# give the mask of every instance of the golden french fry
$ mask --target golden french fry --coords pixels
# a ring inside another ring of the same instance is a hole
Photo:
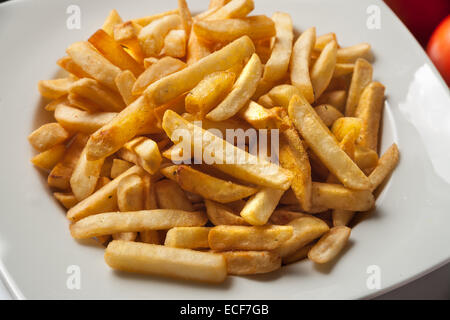
[[[171,247],[193,249],[205,248],[209,248],[208,237],[209,232],[211,228],[205,227],[176,227],[171,229],[167,232],[164,245]]]
[[[203,198],[212,200],[221,203],[227,203],[248,197],[254,194],[258,190],[255,188],[249,187],[237,184],[230,181],[226,181],[201,172],[185,165],[174,165],[161,169],[161,173],[168,178],[178,183],[182,189],[202,196]]]
[[[84,239],[103,235],[107,235],[122,232],[135,232],[149,230],[164,230],[176,227],[180,227],[203,226],[207,221],[206,215],[202,212],[192,212],[180,210],[166,209],[157,209],[153,210],[146,210],[127,212],[111,212],[95,214],[77,221],[70,225],[70,231],[72,236],[77,239]]]
[[[322,51],[329,42],[335,41],[337,44],[337,39],[336,34],[331,32],[331,33],[324,34],[320,36],[316,37],[314,48],[314,50],[318,51]]]
[[[303,247],[329,230],[328,225],[322,220],[318,218],[312,217],[300,217],[300,218],[293,220],[286,225],[293,227],[293,235],[286,241],[281,244],[275,251],[283,258],[285,258],[293,254]]]
[[[220,8],[227,4],[231,0],[210,0],[208,9],[216,8]]]
[[[309,216],[309,215],[299,212],[291,211],[283,209],[279,209],[274,211],[269,220],[270,224],[281,225],[285,225],[296,219]]]
[[[181,20],[180,15],[176,14],[165,16],[159,19],[155,20],[146,26],[142,28],[138,36],[139,41],[144,53],[147,57],[150,56],[157,56],[160,52],[164,45],[164,39],[167,34],[173,29],[178,28],[181,24]]]
[[[133,56],[134,59],[141,64],[144,58],[144,54],[138,39],[138,35],[143,26],[135,22],[131,21],[126,21],[128,22],[121,23],[114,26],[114,40],[127,48],[126,52]]]
[[[312,201],[314,206],[325,207],[332,209],[339,209],[355,211],[368,211],[374,204],[374,198],[370,190],[355,190],[349,189],[337,184],[313,182],[312,187]]]
[[[308,258],[314,262],[322,264],[330,261],[337,257],[337,256],[342,250],[345,246],[351,233],[351,229],[345,226],[338,226],[332,228],[325,234],[321,238],[308,252]]]
[[[259,104],[251,100],[244,108],[239,111],[239,116],[250,124],[257,129],[277,129],[281,124],[281,119],[277,112],[280,108],[269,109],[265,108]]]
[[[95,191],[99,190],[100,189],[104,186],[110,182],[111,182],[111,179],[105,176],[100,176],[97,181],[97,183],[95,187]],[[102,168],[103,170],[103,167]]]
[[[372,190],[374,190],[391,174],[393,170],[396,166],[399,160],[399,152],[396,143],[392,144],[380,158],[377,165],[370,175],[369,178],[372,184]]]
[[[309,104],[303,97],[295,96],[291,101],[289,107],[289,115],[308,145],[333,174],[346,186],[358,190],[366,190],[370,188],[370,181],[358,167],[339,146],[336,140],[328,129],[323,123]]]
[[[133,87],[132,92],[135,96],[136,95],[142,94],[147,87],[158,80],[185,68],[186,64],[180,60],[172,57],[163,57],[144,71],[137,79]]]
[[[351,63],[337,63],[336,62],[335,67],[333,74],[333,77],[338,77],[350,74],[354,72],[355,64]]]
[[[171,10],[161,13],[143,17],[131,20],[132,22],[144,27],[154,21],[166,16],[171,15],[177,14],[179,13],[179,9],[177,8],[178,9]]]
[[[113,90],[117,89],[114,81],[116,77],[121,71],[119,68],[111,63],[96,50],[93,45],[85,41],[77,42],[72,44],[67,48],[66,52],[78,66],[91,77]]]
[[[132,211],[138,211],[144,209],[144,183],[142,178],[136,174],[132,174],[134,175],[129,175],[121,179],[118,185],[117,190],[117,201],[119,210],[123,212]]]
[[[61,105],[66,105],[66,107],[69,103],[66,95],[63,96],[57,99],[55,99],[51,101],[47,104],[45,105],[44,109],[51,112],[55,111],[57,107]]]
[[[72,193],[68,193],[54,192],[53,195],[64,207],[64,208],[69,209],[77,204],[78,201]]]
[[[122,98],[126,106],[132,103],[137,97],[132,94],[132,89],[136,81],[136,79],[132,72],[128,70],[125,70],[120,73],[115,79],[115,83]]]
[[[338,209],[334,209],[332,213],[332,217],[333,225],[334,227],[341,226],[345,226],[350,222],[353,217],[355,213],[353,211],[347,210]]]
[[[132,167],[133,167],[133,163],[119,159],[113,159],[110,176],[113,179],[117,178],[119,176],[126,171]]]
[[[137,166],[134,166],[129,169],[97,191],[76,205],[67,212],[67,218],[73,222],[91,215],[106,212],[113,211],[118,209],[117,202],[117,190],[120,180],[126,176],[135,174],[142,175],[146,172],[141,168]]]
[[[191,30],[192,22],[192,18],[191,13],[188,7],[186,0],[178,0],[178,6],[179,14],[181,18],[181,20],[185,33],[186,34],[188,38]]]
[[[356,45],[348,47],[343,48],[339,48],[337,52],[337,62],[340,63],[354,63],[359,58],[363,58],[367,60],[371,60],[371,48],[370,44],[366,43],[361,43]]]
[[[289,264],[302,260],[308,256],[308,252],[309,252],[313,245],[314,244],[308,244],[292,254],[283,258],[282,261],[285,265]]]
[[[158,203],[160,208],[165,209],[172,209],[188,211],[194,211],[192,204],[188,199],[183,191],[177,183],[171,180],[161,180],[156,183],[155,188]]]
[[[290,73],[291,83],[300,90],[300,91],[309,103],[314,102],[314,94],[313,87],[311,82],[309,68],[310,70],[310,56],[315,44],[316,33],[314,27],[312,27],[303,32],[296,41],[293,47],[290,65]]]
[[[310,76],[314,94],[314,100],[318,99],[328,86],[333,75],[336,63],[337,43],[334,41],[332,41],[325,46],[320,55],[314,64],[311,70]]]
[[[85,97],[82,96],[75,93],[70,93],[67,97],[69,105],[80,109],[84,111],[92,112],[93,113],[100,112],[102,111],[102,107],[98,104]]]
[[[221,20],[233,18],[242,18],[247,16],[254,8],[254,0],[232,0],[225,4],[217,10],[212,12],[212,13],[202,19],[211,20]]]
[[[145,243],[152,244],[161,244],[161,238],[158,230],[148,230],[146,231],[139,232],[139,235],[140,241]]]
[[[161,55],[169,56],[179,58],[183,58],[186,54],[186,32],[183,30],[171,30],[167,35],[164,40],[164,45],[161,51]]]
[[[78,78],[82,78],[89,77],[91,76],[87,73],[68,56],[65,56],[65,57],[58,59],[57,63],[60,67]]]
[[[187,45],[187,56],[186,61],[188,65],[191,65],[201,59],[207,56],[212,52],[207,43],[203,40],[197,37],[197,36],[194,32],[190,32],[190,36]]]
[[[134,242],[116,240],[110,242],[105,252],[105,261],[111,268],[128,272],[133,272],[164,276],[174,278],[213,283],[219,283],[224,281],[227,275],[227,268],[225,259],[222,255],[213,253],[196,251],[188,249],[172,248],[158,245]]]
[[[293,232],[292,226],[276,226],[272,225],[262,226],[231,226],[222,225],[211,228],[208,238],[210,249],[223,251],[232,250],[272,250],[279,247],[292,236]]]
[[[205,203],[207,215],[209,220],[215,225],[248,225],[246,221],[241,217],[230,210],[227,206],[205,199]]]
[[[202,128],[206,130],[212,129],[216,129],[220,131],[222,135],[222,137],[226,137],[226,129],[231,129],[236,130],[241,129],[246,130],[250,128],[248,124],[240,119],[234,117],[220,122],[217,122],[206,119],[201,119],[202,123]],[[194,115],[187,113],[182,114],[182,116],[185,119],[191,122],[193,122],[200,119]],[[211,133],[215,133],[212,130]]]
[[[357,165],[362,169],[368,169],[375,168],[377,165],[379,160],[378,158],[378,154],[374,150],[357,145],[355,147],[355,156],[354,154],[355,159],[354,160]]]
[[[273,252],[267,251],[230,251],[220,253],[225,257],[227,265],[227,270],[228,274],[237,275],[242,275],[259,274],[268,273],[276,270],[281,267],[281,259],[279,255]]]
[[[251,98],[255,91],[262,74],[262,65],[259,57],[255,54],[253,54],[235,83],[231,91],[220,104],[206,115],[206,118],[213,121],[220,121],[225,120],[235,115],[248,101]]]
[[[314,106],[314,110],[317,114],[322,120],[324,124],[328,127],[330,127],[335,121],[344,116],[341,112],[331,105],[323,104],[322,104],[315,107]]]
[[[186,97],[185,104],[186,111],[196,114],[202,118],[222,100],[230,91],[233,85],[235,78],[235,74],[227,71],[218,71],[220,72],[215,72],[208,75],[196,85]]]
[[[300,95],[303,93],[296,87],[292,85],[284,84],[283,85],[279,85],[272,88],[267,94],[268,96],[271,100],[273,104],[274,105],[281,106],[287,108],[291,99],[294,95]]]
[[[114,40],[113,36],[110,35],[103,30],[99,28],[87,41],[92,44],[97,50],[113,64],[123,70],[128,70],[132,72],[136,77],[140,75],[144,70],[143,66],[136,61],[133,57],[129,55],[119,43]]]
[[[327,91],[322,94],[316,101],[317,104],[330,104],[342,113],[346,112],[345,111],[346,96],[347,94],[345,90],[336,90],[332,91]]]
[[[363,90],[357,108],[354,115],[362,120],[362,126],[358,140],[358,144],[376,151],[378,147],[379,127],[384,104],[384,94],[385,88],[380,82],[372,82]]]
[[[46,98],[51,99],[57,99],[68,94],[69,90],[71,86],[75,81],[74,79],[69,77],[70,78],[64,78],[48,80],[40,80],[38,83],[38,88],[41,95]]]
[[[371,64],[367,61],[363,59],[357,59],[355,65],[354,71],[352,77],[350,87],[348,93],[345,110],[345,115],[348,117],[353,117],[360,99],[360,97],[365,87],[372,81],[372,77],[373,69]]]
[[[212,160],[217,160],[212,165],[219,170],[239,179],[263,186],[281,189],[285,190],[289,188],[292,178],[292,174],[288,171],[274,164],[258,158],[212,134],[209,132],[195,126],[181,117],[171,110],[167,110],[164,115],[163,123],[163,127],[168,136],[174,143],[178,143],[179,137],[174,134],[178,129],[182,129],[192,137],[194,137],[194,131],[201,136],[203,149],[207,146],[214,150],[228,150],[237,156],[233,159],[227,159],[230,157],[223,157],[223,155],[218,155]],[[190,139],[191,147],[194,147],[194,140]]]
[[[342,141],[346,135],[347,135],[351,132],[353,132],[358,137],[361,129],[362,123],[361,119],[354,117],[341,117],[335,120],[333,124],[331,130],[334,135],[338,141]]]
[[[240,213],[241,217],[250,224],[258,226],[266,224],[272,214],[278,203],[281,197],[284,192],[284,190],[269,188],[263,188],[251,197],[247,202],[245,206]]]
[[[140,166],[149,173],[152,174],[156,173],[160,166],[162,159],[157,143],[152,140],[148,138],[142,137],[138,137],[126,144],[124,146],[118,153],[121,157],[127,161],[131,162]],[[133,142],[138,140],[138,143],[134,144]]]
[[[52,170],[55,165],[61,160],[64,155],[66,149],[64,145],[63,144],[59,144],[52,147],[38,154],[31,159],[31,162],[36,166],[40,168],[48,171]]]
[[[123,21],[116,10],[114,9],[112,10],[111,10],[102,27],[102,28],[108,35],[113,36],[114,30],[114,26],[118,24],[123,23]]]

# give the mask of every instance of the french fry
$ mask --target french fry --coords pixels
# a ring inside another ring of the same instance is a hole
[[[368,211],[374,204],[374,198],[370,190],[352,190],[336,184],[313,182],[312,187],[312,202],[314,206],[325,207],[332,209],[339,209],[355,211]]]
[[[81,154],[70,178],[70,183],[71,189],[78,201],[80,201],[86,198],[94,192],[96,187],[99,176],[104,162],[104,158],[96,160],[87,160],[86,155],[86,149],[84,148]]]
[[[324,234],[321,238],[308,252],[308,258],[316,263],[323,264],[335,259],[345,246],[350,236],[351,230],[350,228],[343,226],[332,227],[326,234]]]
[[[96,191],[100,189],[110,182],[111,182],[111,179],[105,176],[100,176],[97,181],[97,183],[95,187],[95,191]],[[102,168],[103,170],[103,167]]]
[[[236,130],[241,129],[246,130],[251,127],[244,121],[235,117],[219,122],[217,122],[206,119],[201,119],[202,123],[202,128],[206,130],[212,129],[216,129],[220,131],[222,135],[222,137],[226,137],[226,129],[231,129]],[[185,112],[182,116],[185,120],[192,122],[199,120],[196,116]]]
[[[119,176],[126,171],[132,167],[133,167],[133,163],[119,159],[113,159],[110,176],[113,180],[114,179]]]
[[[317,114],[322,120],[324,124],[328,127],[330,127],[335,121],[344,116],[341,112],[331,105],[323,104],[315,107],[314,106],[314,110]]]
[[[171,247],[193,249],[205,248],[209,248],[208,237],[209,232],[210,228],[206,227],[176,227],[171,229],[167,232],[164,245]]]
[[[354,72],[355,64],[351,63],[337,63],[336,62],[335,67],[333,74],[333,77],[338,77],[350,74]]]
[[[331,130],[334,135],[338,141],[342,141],[346,135],[347,135],[351,132],[353,132],[358,137],[362,126],[362,122],[361,119],[354,117],[341,117],[335,120],[333,124]]]
[[[152,244],[161,244],[161,237],[158,230],[148,230],[147,231],[143,231],[139,232],[139,235],[140,241],[145,243]]]
[[[345,111],[346,96],[347,94],[345,90],[336,90],[334,91],[327,91],[322,94],[316,101],[317,105],[324,104],[330,104],[342,113],[346,112]]]
[[[393,170],[396,166],[399,160],[399,152],[396,143],[392,144],[380,158],[378,164],[372,172],[369,177],[372,185],[372,190],[374,190],[391,174]]]
[[[64,208],[69,209],[77,204],[78,201],[72,193],[68,193],[54,192],[53,195],[64,207]]]
[[[303,32],[296,41],[293,47],[290,65],[290,76],[292,85],[298,88],[309,103],[314,102],[314,94],[313,87],[311,82],[309,68],[310,70],[310,56],[315,44],[316,33],[314,27],[312,27]]]
[[[69,105],[75,107],[84,111],[87,111],[93,113],[100,112],[102,111],[102,107],[98,104],[85,97],[82,96],[75,93],[70,93],[67,97]]]
[[[259,251],[264,250],[272,250],[279,247],[292,236],[293,232],[292,226],[276,226],[272,225],[262,226],[253,226],[249,227],[245,226],[231,226],[221,225],[211,228],[208,238],[210,248],[214,250],[224,251],[233,250],[255,250]]]
[[[237,19],[215,20],[206,20],[196,21],[193,25],[193,30],[197,35],[199,37],[209,42],[227,43],[237,39],[245,35],[249,37],[253,40],[258,40],[270,38],[276,35],[274,22],[266,16],[261,15]]]
[[[76,42],[72,44],[67,48],[66,52],[78,66],[80,66],[88,75],[111,89],[117,90],[114,80],[121,70],[110,62],[104,57],[88,42]]]
[[[348,47],[343,48],[339,48],[337,52],[337,62],[340,63],[354,63],[359,58],[363,58],[367,60],[371,60],[371,48],[370,44],[366,43],[361,43],[356,45]]]
[[[142,63],[144,58],[144,54],[138,39],[138,35],[143,26],[135,22],[131,21],[126,21],[126,22],[118,24],[114,26],[114,40],[128,49],[127,52],[130,53],[137,62]]]
[[[147,230],[164,230],[176,227],[182,227],[203,226],[207,221],[206,215],[202,212],[193,212],[169,209],[157,209],[153,210],[147,210],[127,212],[111,212],[95,214],[82,219],[70,225],[70,232],[75,239],[84,239],[99,236],[112,234],[120,232],[135,232]]]
[[[336,34],[331,32],[331,33],[324,34],[320,36],[316,37],[315,43],[314,50],[318,51],[322,51],[328,43],[332,42],[334,40],[337,44],[337,39]]]
[[[247,16],[254,8],[254,0],[232,0],[225,4],[217,10],[212,12],[212,13],[202,19],[213,20],[221,20],[233,18],[242,18]]]
[[[332,41],[325,46],[320,55],[314,64],[311,70],[310,76],[314,94],[314,100],[318,99],[325,90],[330,82],[334,72],[336,63],[337,45],[336,41]]]
[[[244,275],[259,274],[268,273],[276,270],[281,267],[281,259],[279,255],[273,252],[267,251],[230,251],[220,253],[225,257],[227,266],[227,270],[228,274],[235,275]]]
[[[155,186],[155,190],[158,203],[160,208],[165,209],[171,209],[189,211],[194,211],[192,204],[188,199],[183,191],[177,183],[171,180],[159,180]]]
[[[355,66],[351,81],[350,87],[348,93],[345,110],[345,115],[348,117],[353,117],[355,112],[362,93],[365,87],[372,81],[372,77],[373,69],[370,63],[363,59],[358,59],[355,64]]]
[[[358,167],[338,145],[336,140],[314,111],[304,97],[296,96],[291,101],[289,107],[289,115],[308,145],[333,174],[347,187],[358,190],[366,190],[370,188],[370,181]]]
[[[238,114],[243,119],[257,129],[277,129],[282,125],[282,121],[280,116],[278,115],[280,108],[267,109],[257,103],[253,101],[250,101],[247,106],[240,110]]]
[[[143,60],[144,66],[145,70],[146,69],[152,65],[159,61],[159,59],[155,57],[148,57]]]
[[[201,59],[207,56],[212,52],[207,43],[196,35],[195,32],[190,32],[190,36],[187,45],[187,56],[186,61],[188,65],[191,65]]]
[[[99,28],[87,41],[92,44],[99,52],[113,64],[120,68],[122,70],[128,70],[132,72],[137,78],[144,70],[143,66],[137,62],[134,58],[127,53],[119,43],[115,41],[113,37],[103,30]]]
[[[62,144],[58,144],[38,154],[31,159],[31,162],[36,166],[40,168],[48,171],[52,170],[55,165],[61,160],[64,155],[66,149],[64,145]]]
[[[245,206],[240,213],[241,217],[250,224],[253,225],[260,226],[266,224],[272,214],[278,203],[281,197],[284,192],[284,190],[275,189],[271,188],[263,188],[251,197],[247,202]]]
[[[65,95],[57,99],[55,99],[51,101],[47,104],[45,105],[44,109],[51,112],[55,111],[57,107],[61,105],[65,105],[65,106],[69,105],[68,98],[67,100],[67,95]]]
[[[164,37],[168,34],[170,30],[178,28],[181,24],[181,17],[177,14],[165,16],[159,19],[155,20],[146,26],[142,28],[138,36],[139,41],[145,55],[146,56],[157,56],[160,52],[164,45]]]
[[[296,87],[292,85],[285,84],[283,85],[279,85],[272,88],[267,94],[270,99],[271,99],[273,104],[278,106],[282,106],[283,107],[288,108],[291,98],[295,95],[300,95],[302,94],[300,90]]]
[[[341,226],[346,226],[352,219],[355,213],[354,212],[350,210],[334,209],[332,212],[332,217],[333,225],[334,227]]]
[[[132,89],[136,81],[136,79],[132,72],[128,70],[125,70],[120,73],[115,79],[115,83],[122,98],[126,106],[132,103],[137,97],[132,95]]]
[[[40,80],[38,83],[38,88],[41,95],[46,98],[51,99],[57,99],[65,95],[67,95],[71,86],[75,80],[69,77],[70,78],[64,78],[49,80]]]
[[[378,154],[374,150],[357,145],[355,147],[354,162],[363,170],[374,168],[377,166],[379,160],[378,158]]]
[[[232,212],[230,208],[222,204],[217,203],[213,201],[205,199],[206,212],[209,220],[216,226],[221,225],[249,225],[243,218],[236,214]]]
[[[131,20],[132,22],[144,27],[154,21],[166,16],[171,15],[177,14],[179,13],[179,9],[177,8],[178,9],[171,10],[161,13],[143,17]]]
[[[293,228],[293,233],[291,237],[286,241],[285,241],[277,248],[275,250],[283,259],[290,256],[309,243],[322,235],[329,230],[328,225],[322,220],[318,218],[312,217],[301,217],[291,221],[286,225]]]
[[[309,215],[303,213],[297,212],[282,209],[278,209],[274,211],[269,220],[270,223],[277,225],[285,225],[296,219],[309,216]]]
[[[91,215],[106,212],[113,211],[118,209],[117,202],[117,188],[121,179],[129,175],[137,174],[142,176],[146,172],[141,168],[137,166],[132,167],[113,180],[102,188],[98,190],[72,208],[67,213],[67,218],[73,222]]]
[[[128,272],[133,272],[164,276],[174,278],[213,283],[219,283],[224,281],[227,275],[227,269],[225,259],[222,255],[213,253],[196,251],[188,249],[173,248],[151,244],[115,240],[110,243],[105,252],[105,261],[111,268]]]
[[[314,244],[308,244],[292,254],[283,258],[282,261],[284,265],[290,264],[298,261],[302,260],[308,256],[308,252],[309,252],[313,245]]]
[[[139,137],[132,140],[123,147],[119,152],[119,156],[120,156],[127,161],[131,162],[140,166],[149,173],[153,174],[157,172],[160,166],[162,159],[157,143],[152,140],[148,138],[143,137]],[[133,143],[136,141],[138,143]]]
[[[192,18],[191,13],[188,7],[186,0],[178,0],[178,6],[179,14],[181,18],[181,20],[185,33],[186,36],[189,37],[192,25]]]
[[[210,0],[209,4],[208,9],[216,8],[220,8],[227,4],[231,0]]]
[[[174,131],[178,129],[183,129],[190,134],[190,138],[194,136],[194,129],[200,133],[202,138],[202,146],[203,150],[207,145],[213,150],[230,150],[235,154],[240,163],[236,163],[236,161],[227,161],[229,157],[220,158],[220,154],[217,159],[219,163],[214,163],[213,166],[221,171],[239,179],[263,186],[276,188],[285,190],[289,188],[292,178],[292,176],[290,172],[276,165],[256,157],[240,149],[207,131],[195,126],[168,109],[164,115],[163,123],[163,127],[169,138],[177,144],[179,137],[174,137]],[[193,142],[191,138],[191,146],[194,147]]]
[[[108,16],[103,24],[102,28],[108,35],[113,36],[114,30],[114,26],[118,24],[123,23],[123,21],[118,13],[114,8],[113,10],[111,10]]]
[[[239,110],[243,108],[246,102],[251,98],[255,91],[262,74],[262,65],[257,55],[253,54],[234,85],[231,91],[220,104],[206,115],[206,118],[210,120],[217,121],[225,120],[235,115]]]
[[[271,48],[272,42],[272,38],[267,38],[269,39],[255,40],[254,42],[255,48],[255,52],[259,57],[260,58],[262,63],[266,64],[270,57],[272,52],[272,46]],[[269,83],[265,83],[263,84],[262,84],[260,89],[255,92],[254,98],[258,97],[266,92],[263,91],[269,86]]]
[[[235,74],[227,71],[218,71],[220,72],[215,72],[208,75],[196,85],[186,97],[185,104],[186,111],[197,115],[202,118],[212,109],[217,106],[220,101],[229,93],[233,85],[235,78]]]
[[[226,181],[209,175],[185,165],[174,165],[161,169],[161,173],[168,178],[178,183],[182,189],[202,196],[203,198],[212,200],[221,203],[227,203],[248,197],[256,193],[258,189],[237,184],[230,181]]]
[[[186,54],[186,32],[183,30],[171,30],[167,35],[164,40],[164,45],[161,51],[161,55],[172,56],[170,57],[183,58]]]
[[[384,94],[385,88],[380,82],[372,82],[363,90],[357,108],[354,115],[362,120],[362,126],[358,140],[358,144],[364,147],[377,151],[379,134],[378,134],[384,103]]]
[[[90,75],[83,70],[80,66],[75,63],[71,57],[67,56],[64,57],[59,59],[58,58],[57,65],[60,66],[60,67],[78,78],[83,78],[90,77]]]

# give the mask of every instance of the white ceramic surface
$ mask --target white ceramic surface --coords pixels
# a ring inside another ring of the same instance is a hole
[[[157,1],[142,0],[114,1],[62,0],[21,1],[17,0],[0,5],[0,136],[2,155],[0,159],[0,272],[6,284],[16,298],[54,298],[71,299],[86,298],[207,299],[274,299],[363,298],[372,297],[419,277],[449,261],[450,255],[449,211],[450,177],[450,99],[448,89],[418,44],[402,24],[381,1],[369,0],[342,1],[330,0],[256,0],[256,13],[272,14],[275,10],[291,13],[296,28],[302,30],[314,24],[318,34],[335,31],[342,46],[363,42],[371,42],[376,59],[374,77],[386,86],[387,99],[383,121],[382,152],[394,141],[398,143],[401,153],[400,164],[378,198],[376,211],[353,230],[350,244],[337,264],[317,267],[307,261],[291,265],[269,275],[253,277],[230,277],[221,287],[113,272],[103,261],[103,250],[92,242],[76,242],[70,236],[64,212],[54,200],[46,187],[45,177],[28,163],[33,153],[26,140],[27,135],[40,124],[47,121],[36,85],[38,80],[55,77],[58,71],[55,61],[65,54],[64,50],[70,43],[86,38],[100,27],[109,10],[115,7],[125,19],[157,13],[176,7],[177,0]],[[66,29],[67,7],[74,4],[81,8],[81,30]],[[67,268],[72,265],[80,266],[81,290],[70,290],[67,286]],[[381,271],[381,289],[368,289],[366,282],[369,276],[366,268],[375,264]],[[368,29],[366,22],[374,4],[380,9],[380,29]],[[192,0],[188,2],[193,11],[199,11],[207,7],[207,1]]]

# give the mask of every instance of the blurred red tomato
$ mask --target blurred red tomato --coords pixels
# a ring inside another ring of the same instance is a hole
[[[427,52],[429,56],[439,71],[446,82],[450,87],[450,15],[448,15],[438,26],[433,33],[428,44],[427,48]]]

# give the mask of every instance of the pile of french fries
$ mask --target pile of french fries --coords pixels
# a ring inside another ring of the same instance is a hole
[[[51,99],[44,109],[53,114],[56,121],[42,126],[30,134],[29,141],[39,153],[30,160],[37,167],[48,173],[48,184],[57,200],[67,209],[71,235],[76,239],[94,238],[106,246],[105,262],[114,269],[216,283],[224,281],[228,274],[241,275],[266,273],[307,257],[315,263],[322,264],[334,260],[345,247],[351,233],[352,217],[373,209],[375,201],[373,194],[398,164],[399,152],[395,143],[379,158],[378,151],[379,131],[384,102],[384,86],[372,79],[371,46],[366,43],[341,48],[334,33],[317,36],[314,27],[305,30],[295,39],[290,14],[275,12],[272,17],[261,15],[248,16],[254,8],[254,0],[211,0],[208,10],[193,16],[184,0],[178,0],[179,7],[175,10],[124,22],[114,9],[101,27],[88,40],[71,44],[57,64],[69,74],[64,78],[40,81],[38,87],[43,97]],[[279,132],[277,163],[261,155],[257,156],[214,133],[250,128]],[[243,160],[239,163],[228,161],[223,154],[215,154],[217,162],[190,164],[173,162],[175,155],[190,159],[194,155],[176,150],[180,143],[179,130],[190,133],[198,132],[202,148],[226,148]]]

